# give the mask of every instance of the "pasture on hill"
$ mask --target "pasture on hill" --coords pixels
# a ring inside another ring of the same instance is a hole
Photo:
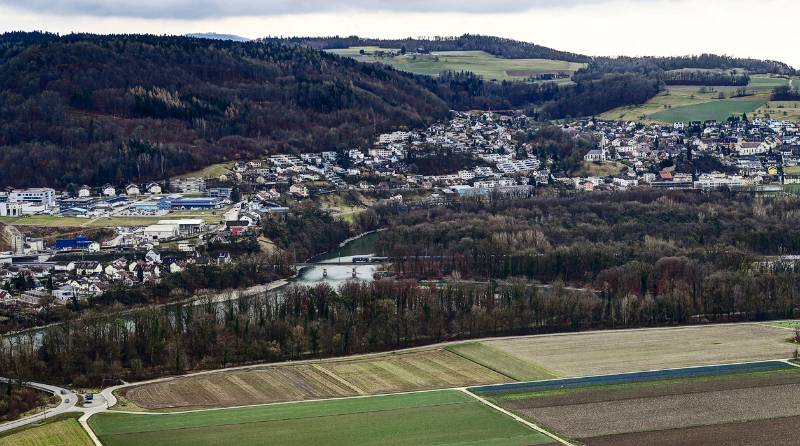
[[[442,445],[464,445],[519,446],[551,443],[549,438],[521,424],[460,391],[452,390],[385,396],[271,405],[254,407],[158,415],[100,414],[90,419],[90,426],[106,446],[215,446],[233,441],[239,446],[271,445],[300,446],[310,445],[351,446],[382,444],[391,446]]]
[[[770,103],[769,98],[773,88],[792,82],[788,78],[763,75],[753,75],[747,88],[748,96],[734,97],[739,87],[729,86],[668,86],[665,91],[643,104],[621,107],[602,113],[599,118],[610,120],[633,121],[649,123],[659,122],[666,123],[713,120],[724,121],[730,116],[746,113],[753,117],[768,117],[800,121],[800,112],[795,112],[796,103]],[[798,86],[796,81],[793,85]]]
[[[480,76],[487,80],[525,80],[544,73],[562,73],[568,76],[559,82],[569,82],[568,77],[577,70],[582,68],[584,64],[556,60],[538,59],[510,59],[500,58],[483,51],[446,51],[420,55],[410,55],[378,56],[375,52],[399,53],[399,49],[392,49],[372,47],[353,47],[345,49],[328,50],[339,55],[354,58],[362,62],[378,62],[390,65],[399,70],[422,75],[437,76],[443,71],[468,71]]]

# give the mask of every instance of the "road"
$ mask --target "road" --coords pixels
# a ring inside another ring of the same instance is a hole
[[[61,402],[58,406],[37,414],[6,423],[0,424],[0,432],[2,432],[20,427],[36,422],[40,422],[47,418],[75,410],[78,399],[78,395],[68,389],[62,388],[55,386],[40,383],[26,382],[25,386],[53,394],[60,398]],[[0,382],[7,383],[10,381],[6,378],[0,377]]]

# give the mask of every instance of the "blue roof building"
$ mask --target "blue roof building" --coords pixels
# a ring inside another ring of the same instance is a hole
[[[81,250],[86,249],[94,242],[86,238],[85,236],[80,235],[76,237],[71,239],[60,239],[56,240],[56,250]]]

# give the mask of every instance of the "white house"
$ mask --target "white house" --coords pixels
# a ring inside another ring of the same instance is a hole
[[[161,186],[157,183],[152,182],[154,183],[151,183],[147,184],[146,189],[148,193],[153,194],[161,194],[162,190]]]
[[[77,196],[80,198],[87,198],[91,196],[91,190],[89,186],[83,185],[78,191]]]
[[[125,189],[127,195],[140,195],[140,190],[138,186],[134,184],[129,184]]]
[[[115,187],[109,184],[107,184],[102,187],[102,194],[105,196],[112,197],[116,196],[116,191]]]

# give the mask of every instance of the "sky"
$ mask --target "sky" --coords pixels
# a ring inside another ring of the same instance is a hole
[[[285,36],[354,35],[382,38],[461,35],[465,33],[493,35],[528,41],[562,50],[592,55],[682,55],[709,52],[744,57],[779,60],[800,68],[800,30],[795,23],[800,14],[800,0],[595,0],[216,0],[0,0],[0,31],[25,30],[42,30],[61,33],[76,32],[178,34],[209,32],[234,34],[246,37]]]

